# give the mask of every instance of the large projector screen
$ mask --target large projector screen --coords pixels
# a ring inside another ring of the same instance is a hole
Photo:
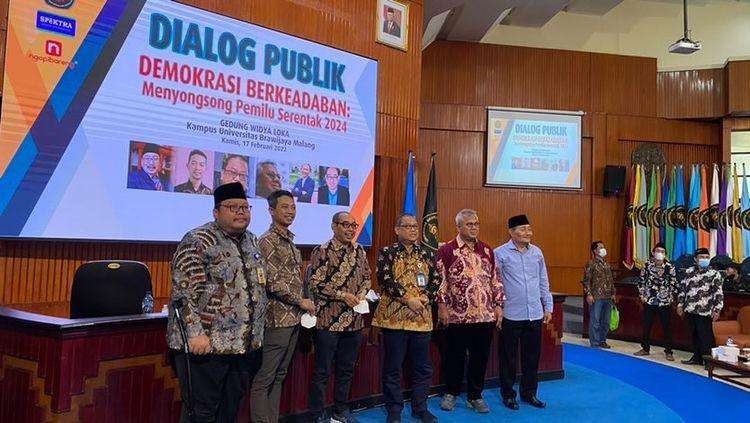
[[[247,189],[252,207],[251,231],[259,235],[271,225],[265,197],[276,188],[295,192],[298,203],[298,217],[292,229],[299,244],[317,244],[331,238],[330,220],[335,211],[350,210],[361,224],[358,241],[371,245],[377,66],[373,60],[168,0],[79,0],[73,1],[11,0],[10,5],[0,128],[0,237],[153,241],[178,241],[187,231],[212,219],[212,190],[223,182],[240,181]]]
[[[486,163],[485,185],[561,189],[581,189],[581,112],[569,112],[513,109],[489,108],[487,124]]]

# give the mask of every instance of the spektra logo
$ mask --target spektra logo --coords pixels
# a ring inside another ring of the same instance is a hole
[[[64,9],[70,8],[73,4],[75,0],[46,0],[46,3],[51,6]]]
[[[37,11],[36,26],[38,29],[68,36],[75,36],[76,28],[76,23],[75,19],[65,17],[41,11]]]

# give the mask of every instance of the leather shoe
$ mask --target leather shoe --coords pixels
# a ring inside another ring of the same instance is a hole
[[[545,408],[546,404],[538,399],[537,397],[532,395],[533,396],[526,397],[522,397],[521,400],[537,408]]]
[[[508,408],[512,410],[519,410],[519,405],[516,399],[514,398],[504,398],[503,400],[503,404]]]
[[[704,364],[700,361],[693,359],[689,359],[691,360],[681,360],[682,365],[683,364],[690,365],[700,365]]]

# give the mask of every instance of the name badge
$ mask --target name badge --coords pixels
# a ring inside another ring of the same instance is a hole
[[[260,285],[265,285],[266,283],[266,277],[264,269],[262,267],[258,267],[256,268],[257,272],[258,281]]]
[[[420,271],[417,275],[417,285],[420,287],[425,287],[427,283],[425,274],[421,272]]]

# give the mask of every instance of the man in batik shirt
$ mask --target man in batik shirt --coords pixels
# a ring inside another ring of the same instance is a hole
[[[397,220],[395,230],[399,242],[380,249],[377,261],[377,273],[379,284],[383,292],[371,325],[382,328],[385,353],[382,376],[383,391],[388,423],[400,423],[403,406],[403,397],[401,387],[401,369],[406,356],[412,362],[412,416],[424,423],[436,423],[436,418],[427,410],[427,399],[432,373],[432,368],[429,350],[432,327],[432,307],[440,282],[432,253],[419,244],[419,224],[413,215],[403,214]]]
[[[371,284],[371,273],[364,248],[353,240],[359,226],[353,216],[347,212],[337,212],[332,219],[333,239],[315,248],[311,256],[310,287],[316,306],[315,365],[310,386],[309,407],[314,421],[327,421],[324,415],[324,404],[327,384],[333,360],[336,359],[333,419],[343,423],[349,423],[357,421],[351,416],[347,402],[356,360],[362,338],[361,330],[364,326],[363,315],[353,309],[364,301]]]
[[[186,327],[190,357],[181,352],[183,343],[174,310],[170,305],[167,335],[169,348],[175,350],[175,363],[183,398],[183,419],[196,422],[211,421],[225,422],[234,421],[241,401],[261,362],[260,349],[263,341],[267,300],[265,290],[265,265],[256,237],[247,230],[250,220],[250,209],[243,186],[239,183],[230,183],[218,187],[214,192],[214,221],[192,230],[186,234],[178,246],[172,261],[172,287],[170,304],[178,304]],[[192,420],[186,415],[188,410],[187,359],[191,367],[193,416]]]
[[[683,360],[682,364],[690,364],[703,365],[703,356],[710,355],[715,340],[712,326],[712,322],[717,320],[723,307],[722,277],[719,271],[709,267],[710,261],[709,251],[705,248],[699,248],[695,253],[696,265],[686,270],[686,276],[683,280],[677,294],[677,314],[681,316],[686,315],[691,332],[693,343],[693,356],[688,360]]]
[[[676,273],[672,264],[666,261],[666,251],[663,243],[657,243],[652,252],[652,259],[646,263],[640,274],[638,286],[641,301],[644,306],[644,322],[642,342],[642,349],[633,354],[637,356],[650,355],[650,336],[655,314],[659,315],[665,337],[665,353],[667,361],[674,361],[672,350],[672,336],[670,325],[671,306],[677,291]]]
[[[280,400],[284,380],[296,347],[301,315],[305,312],[315,314],[314,303],[304,295],[304,289],[301,273],[302,257],[294,242],[294,235],[289,229],[296,216],[296,206],[291,192],[278,190],[271,193],[267,198],[272,221],[271,228],[260,237],[260,250],[267,264],[268,272],[266,288],[269,301],[263,349],[263,359],[261,367],[253,382],[251,393],[251,420],[256,423],[269,422],[274,423],[278,421]]]
[[[615,290],[613,277],[610,265],[605,260],[607,252],[602,241],[594,241],[591,245],[591,258],[584,268],[584,276],[582,280],[584,295],[589,307],[589,342],[592,347],[610,349],[610,345],[606,343],[606,338],[609,331],[611,311],[614,304]]]
[[[487,362],[489,357],[491,341],[496,325],[502,320],[503,288],[498,277],[492,247],[477,239],[480,225],[478,215],[474,210],[464,209],[455,216],[459,235],[453,240],[441,246],[437,254],[437,266],[441,276],[441,286],[437,297],[439,322],[446,327],[446,336],[448,340],[445,351],[446,391],[441,402],[441,409],[448,411],[455,409],[456,397],[460,394],[464,370],[465,358],[468,350],[467,401],[469,408],[481,413],[489,413],[489,408],[482,396]]]

